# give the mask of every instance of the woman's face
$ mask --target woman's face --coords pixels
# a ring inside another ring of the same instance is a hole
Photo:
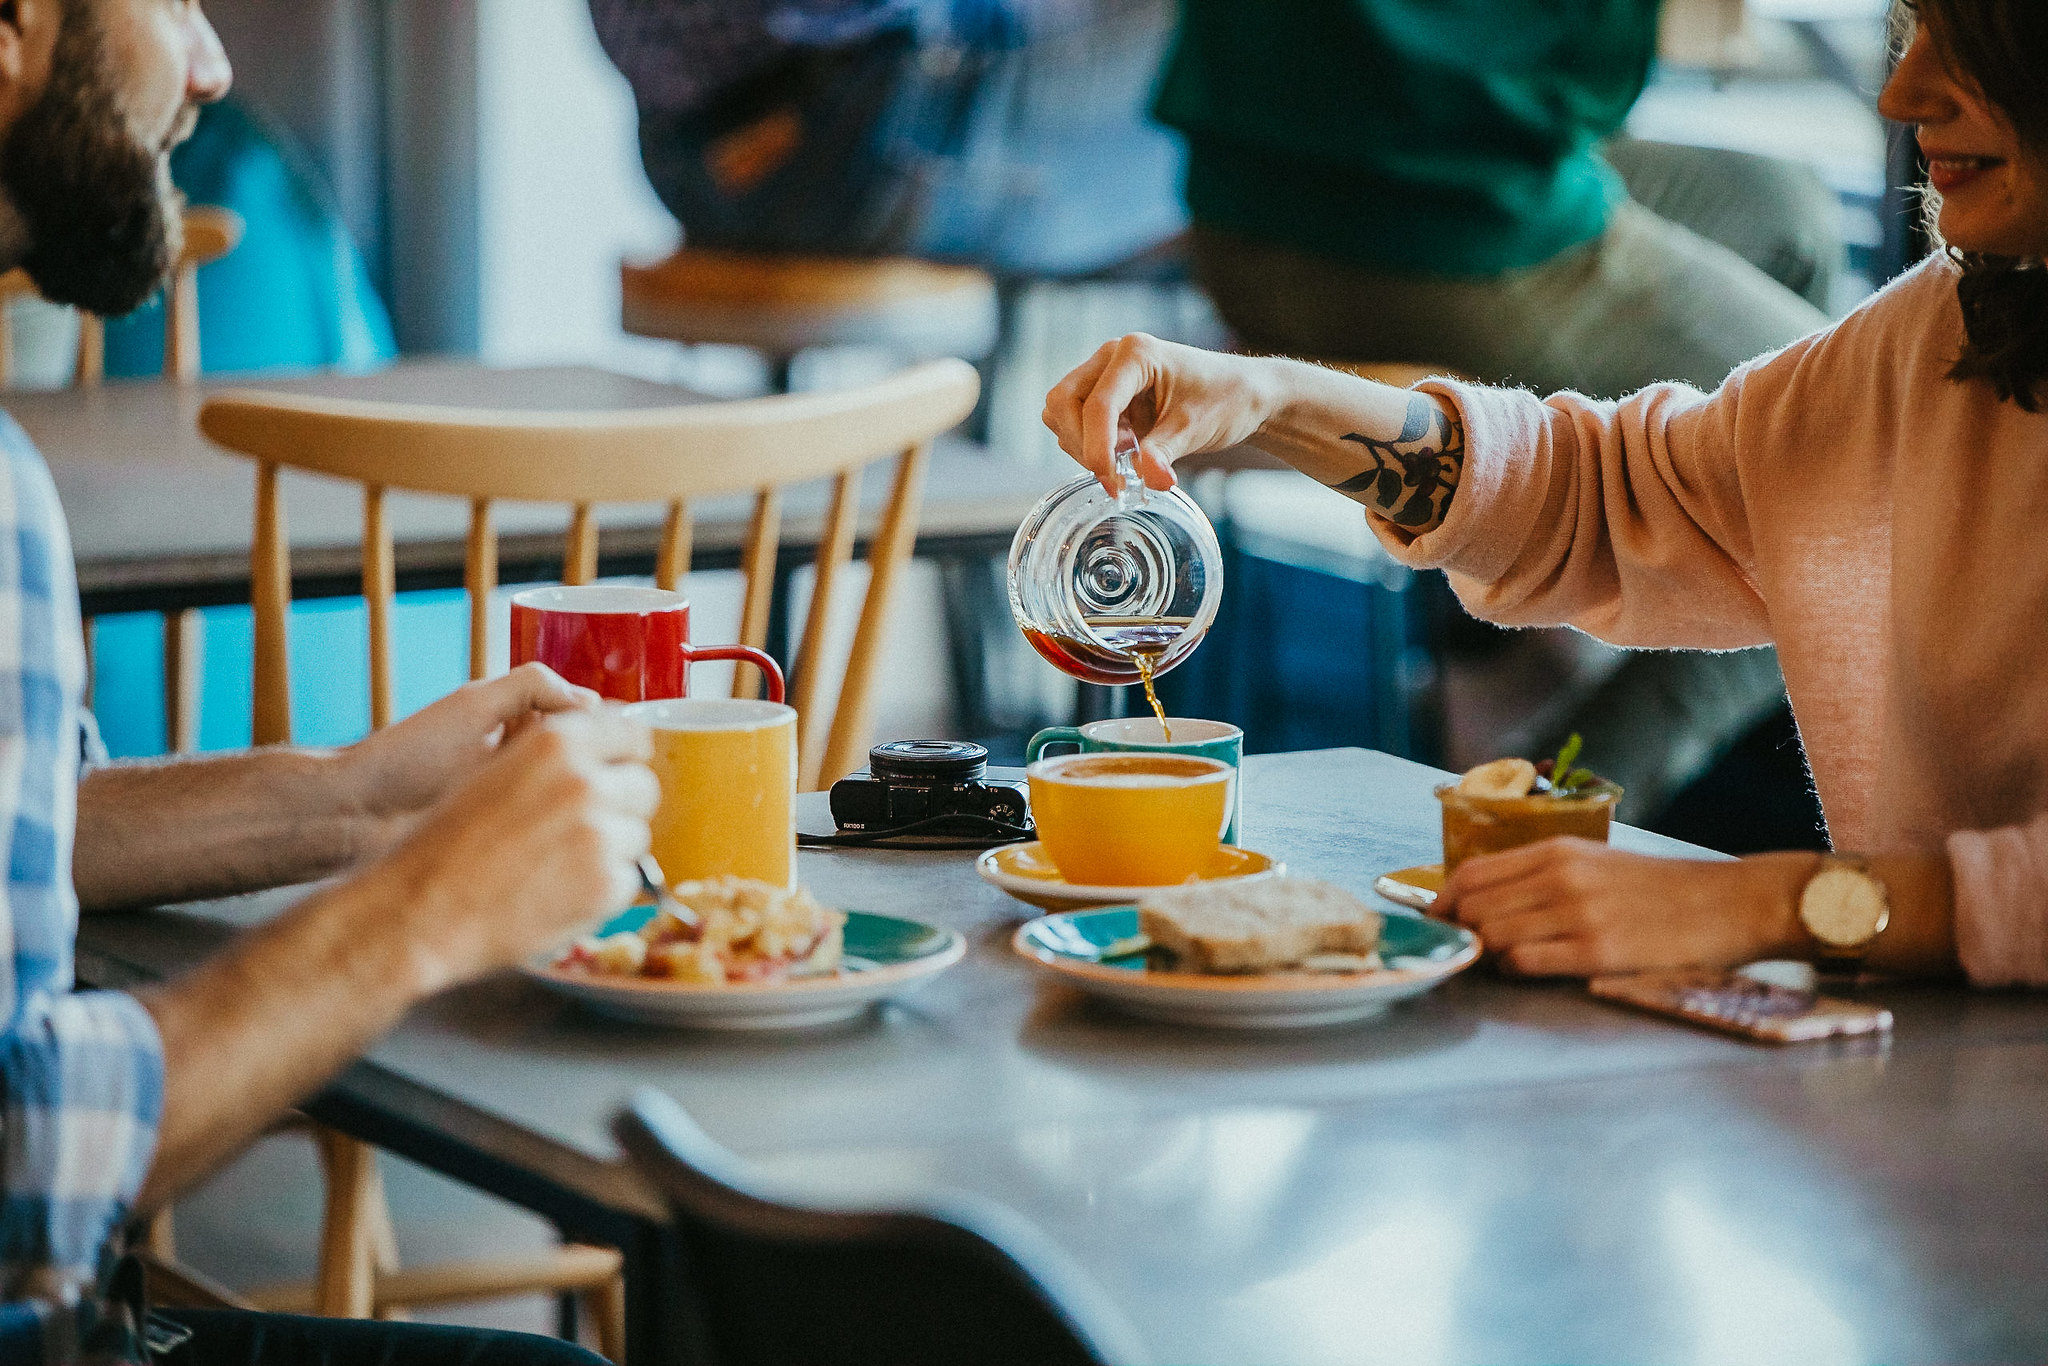
[[[2048,257],[2048,150],[2024,147],[2011,122],[1976,89],[1975,84],[1951,69],[1922,23],[1881,94],[1879,112],[1897,122],[1914,125],[1920,149],[1929,162],[1929,181],[1941,197],[1939,231],[1948,244],[1968,252],[2035,258]]]

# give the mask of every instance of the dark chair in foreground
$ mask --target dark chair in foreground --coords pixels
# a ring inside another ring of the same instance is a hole
[[[695,1341],[679,1344],[683,1360],[738,1366],[1088,1366],[1137,1359],[1135,1340],[1112,1309],[1035,1232],[996,1207],[961,1203],[857,1212],[820,1209],[775,1201],[752,1191],[736,1160],[710,1140],[680,1106],[658,1091],[641,1090],[613,1122],[614,1133],[636,1165],[672,1206],[679,1234],[685,1283],[670,1292],[688,1298]]]

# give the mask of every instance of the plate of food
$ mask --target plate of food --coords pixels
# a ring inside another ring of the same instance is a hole
[[[1394,1003],[1427,991],[1478,960],[1481,944],[1469,930],[1414,915],[1382,915],[1345,890],[1312,879],[1283,877],[1246,885],[1161,888],[1135,905],[1056,912],[1027,923],[1013,935],[1012,949],[1039,970],[1142,1018],[1217,1028],[1271,1030],[1342,1024],[1374,1017]]]
[[[976,871],[983,879],[1021,901],[1043,910],[1054,910],[1132,904],[1158,889],[1153,887],[1076,885],[1066,881],[1039,841],[990,848],[977,859]],[[1265,854],[1221,844],[1211,865],[1196,877],[1202,885],[1245,884],[1284,874],[1285,865]]]
[[[677,884],[673,894],[696,924],[648,904],[633,908],[553,958],[525,968],[528,978],[601,1014],[637,1022],[716,1030],[798,1029],[842,1022],[880,1001],[907,992],[961,959],[966,941],[955,931],[906,918],[825,907],[801,887],[791,890],[740,877]]]

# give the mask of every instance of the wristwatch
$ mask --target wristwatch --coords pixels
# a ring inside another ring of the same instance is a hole
[[[1823,855],[1821,864],[1802,888],[1798,904],[1798,919],[1816,945],[1822,962],[1851,965],[1861,961],[1889,922],[1890,906],[1886,885],[1872,872],[1864,859],[1849,856]]]

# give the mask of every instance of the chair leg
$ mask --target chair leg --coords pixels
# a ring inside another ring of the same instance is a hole
[[[176,1249],[173,1214],[171,1208],[164,1208],[151,1215],[145,1223],[145,1232],[142,1242],[143,1250],[166,1263],[176,1263]]]
[[[625,1313],[625,1297],[623,1277],[616,1275],[581,1292],[583,1313],[594,1326],[600,1354],[615,1363],[624,1363]]]
[[[166,613],[163,618],[163,641],[166,749],[172,753],[189,753],[197,749],[204,640],[204,619],[197,610],[188,609]]]
[[[374,1210],[383,1203],[373,1150],[352,1138],[324,1128],[315,1128],[315,1137],[326,1178],[326,1200],[314,1299],[314,1313],[330,1317],[369,1318],[374,1311],[377,1234]]]
[[[370,1223],[371,1253],[375,1279],[380,1286],[384,1280],[396,1274],[400,1266],[394,1223],[387,1194],[382,1182],[381,1173],[373,1164],[373,1192],[366,1215]],[[404,1321],[411,1317],[409,1309],[401,1304],[385,1304],[380,1292],[375,1310],[376,1318],[387,1321]]]

